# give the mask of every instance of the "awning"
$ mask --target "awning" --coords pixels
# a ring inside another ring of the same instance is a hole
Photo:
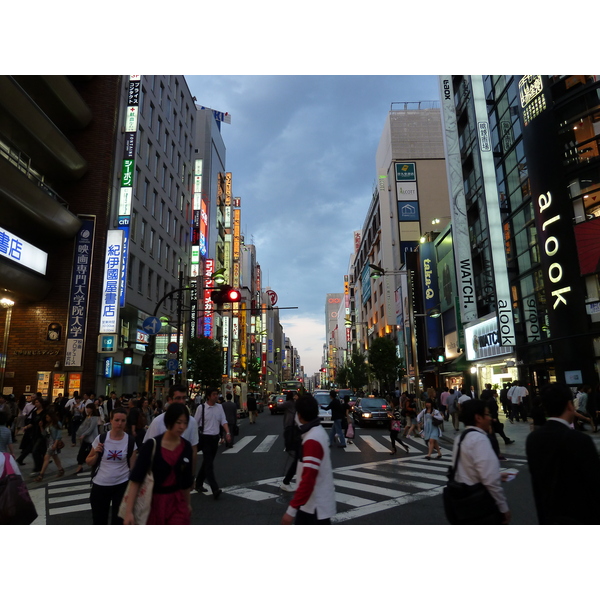
[[[470,369],[471,364],[466,358],[465,354],[461,354],[451,361],[443,365],[440,369],[440,373],[461,373]]]

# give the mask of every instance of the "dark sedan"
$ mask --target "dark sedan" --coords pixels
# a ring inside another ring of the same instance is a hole
[[[286,400],[286,395],[272,395],[269,399],[268,405],[269,411],[270,409],[271,414],[283,413],[285,409],[284,408],[284,403]]]
[[[353,408],[352,415],[354,422],[362,426],[370,424],[379,425],[388,425],[391,419],[391,405],[383,398],[366,397],[368,398],[359,398]]]

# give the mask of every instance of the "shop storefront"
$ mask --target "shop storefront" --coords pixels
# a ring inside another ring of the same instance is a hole
[[[504,383],[508,383],[518,379],[518,372],[514,346],[501,346],[497,316],[491,316],[465,327],[465,352],[471,374],[477,390],[481,392],[487,383],[492,384],[493,388],[501,389]]]

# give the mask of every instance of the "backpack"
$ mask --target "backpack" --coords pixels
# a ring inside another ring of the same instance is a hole
[[[135,449],[135,439],[130,435],[126,433],[128,437],[127,459],[128,463]],[[92,469],[91,473],[90,486],[93,479],[96,475],[99,469],[102,458],[103,450],[100,454],[98,459]],[[106,432],[100,435],[100,441],[104,446],[108,432]]]

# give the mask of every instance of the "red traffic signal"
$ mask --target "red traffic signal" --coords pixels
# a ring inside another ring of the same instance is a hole
[[[234,288],[229,285],[223,285],[211,292],[211,298],[214,304],[220,305],[228,303],[239,302],[241,299],[241,294],[239,290]]]

